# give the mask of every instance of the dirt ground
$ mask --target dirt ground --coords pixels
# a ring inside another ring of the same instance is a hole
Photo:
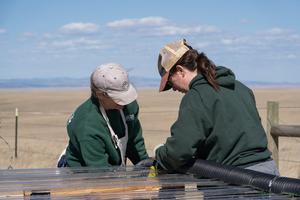
[[[0,96],[0,169],[6,169],[10,166],[14,168],[44,168],[55,167],[57,158],[67,143],[66,122],[73,110],[89,96],[89,88],[78,88],[74,89],[64,88],[62,89],[36,89],[14,90],[0,89]],[[171,92],[159,93],[154,89],[143,89],[138,91],[139,93],[138,101],[140,105],[140,120],[143,128],[145,141],[147,150],[150,156],[152,156],[154,147],[159,144],[163,143],[169,135],[169,128],[176,119],[179,105],[182,94]],[[284,88],[268,89],[259,88],[254,89],[257,105],[264,127],[266,127],[266,101],[279,101],[279,123],[287,125],[300,125],[300,88]],[[284,176],[295,177],[300,178],[300,138],[279,138],[279,165],[280,173]],[[19,109],[18,126],[18,135],[17,158],[15,158],[15,108]]]

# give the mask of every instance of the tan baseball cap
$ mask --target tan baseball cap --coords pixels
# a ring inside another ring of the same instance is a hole
[[[172,43],[170,43],[164,46],[160,51],[158,61],[158,70],[160,74],[161,78],[159,92],[168,90],[172,87],[171,86],[167,84],[169,76],[170,71],[177,62],[189,49],[189,47],[185,45],[187,44],[185,39],[181,39]]]
[[[103,64],[97,67],[94,71],[92,75],[92,80],[95,86],[100,90],[107,93],[107,94],[113,101],[119,105],[126,105],[132,102],[137,99],[137,94],[136,90],[133,86],[129,81],[127,72],[126,71],[120,64],[114,63],[106,63],[108,64]]]

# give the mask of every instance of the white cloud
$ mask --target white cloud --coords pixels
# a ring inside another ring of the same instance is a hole
[[[241,19],[240,22],[242,24],[249,24],[250,22],[250,20],[246,19]]]
[[[217,28],[218,27],[206,25],[192,26],[180,26],[172,24],[168,19],[161,17],[144,17],[146,18],[132,19],[125,19],[114,21],[107,23],[107,26],[113,28],[125,28],[136,27],[138,33],[142,33],[143,35],[154,36],[161,36],[182,35],[198,34],[209,33],[216,33],[221,31]]]
[[[294,59],[298,57],[294,54],[288,54],[287,57],[289,59]]]
[[[7,30],[5,29],[0,28],[0,34],[3,34],[7,32]]]
[[[195,34],[212,33],[216,33],[221,31],[217,28],[213,26],[204,26],[188,27],[170,26],[163,26],[156,28],[153,32],[154,35],[166,36],[169,35],[184,35]]]
[[[31,32],[25,32],[24,31],[23,36],[28,37],[34,37],[37,35],[35,33]]]
[[[84,23],[78,22],[76,23],[70,23],[63,26],[60,29],[61,32],[71,34],[89,34],[98,32],[99,28],[98,25],[97,25],[93,23]]]
[[[229,45],[233,44],[234,41],[231,39],[221,39],[221,43],[225,45]]]
[[[247,40],[244,38],[224,38],[220,40],[221,44],[226,45],[234,45],[247,44]]]
[[[212,43],[205,41],[207,42],[199,42],[196,44],[194,45],[198,48],[205,48],[210,46],[211,44],[212,46]]]
[[[221,44],[229,46],[232,45],[247,45],[251,46],[255,45],[258,46],[262,44],[262,42],[259,38],[251,36],[229,36],[226,38],[221,38],[220,41]]]
[[[297,40],[295,39],[299,40],[300,39],[300,35],[296,34],[292,34],[291,36],[290,34],[290,38],[294,40]]]
[[[103,43],[102,41],[98,40],[93,40],[82,37],[81,38],[68,40],[60,40],[48,42],[47,41],[43,41],[39,43],[39,48],[44,49],[48,49],[48,48],[52,49],[63,50],[74,50],[83,49],[88,50],[92,49],[94,50],[101,49],[105,49],[109,47],[109,46]]]
[[[146,18],[142,18],[139,20],[139,24],[144,25],[150,25],[154,26],[153,25],[157,26],[166,24],[167,23],[167,19],[160,17],[144,17]]]
[[[42,36],[43,39],[49,40],[53,39],[52,40],[56,39],[60,39],[65,38],[65,35],[64,34],[56,33],[44,33]]]
[[[300,44],[300,35],[296,32],[294,30],[278,28],[273,28],[268,30],[259,32],[260,33],[256,34],[257,39],[261,41],[263,43],[276,46],[284,46],[289,48],[293,46],[299,46]]]
[[[290,30],[286,29],[278,28],[271,28],[273,29],[266,30],[265,33],[273,35],[279,35],[283,34],[290,33]]]
[[[160,17],[144,17],[146,18],[134,19],[126,19],[118,20],[107,23],[108,28],[109,27],[116,28],[123,28],[137,26],[159,26],[163,25],[167,23],[167,19]]]
[[[43,36],[44,38],[49,39],[53,38],[53,34],[49,33],[44,33]]]

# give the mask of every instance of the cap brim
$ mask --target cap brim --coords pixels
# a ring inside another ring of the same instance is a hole
[[[169,75],[169,71],[167,71],[161,78],[159,90],[159,92],[165,91],[171,89],[171,87],[168,83]]]
[[[116,103],[119,105],[126,105],[131,103],[135,100],[137,99],[137,94],[136,90],[131,83],[130,83],[127,91],[118,91],[110,90],[106,92],[111,99]]]

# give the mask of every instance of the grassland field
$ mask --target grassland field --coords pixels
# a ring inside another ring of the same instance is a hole
[[[76,108],[80,104],[89,97],[90,93],[88,88],[51,88],[49,89],[0,89],[0,169],[6,169],[10,166],[15,169],[20,168],[46,168],[55,167],[58,156],[65,147],[67,143],[68,139],[66,131],[66,122],[69,116]],[[138,89],[139,96],[138,100],[140,107],[140,119],[143,129],[146,147],[150,156],[153,156],[153,148],[158,144],[163,143],[170,134],[168,130],[177,117],[178,109],[182,94],[171,91],[169,92],[160,93],[155,89]],[[266,128],[266,107],[267,101],[279,101],[279,123],[287,125],[300,125],[300,88],[253,88],[259,113],[261,117],[263,126]],[[279,167],[280,173],[284,176],[300,178],[300,138],[295,138],[281,137],[279,140]],[[15,158],[15,108],[19,109],[18,126],[18,145],[17,158]]]

